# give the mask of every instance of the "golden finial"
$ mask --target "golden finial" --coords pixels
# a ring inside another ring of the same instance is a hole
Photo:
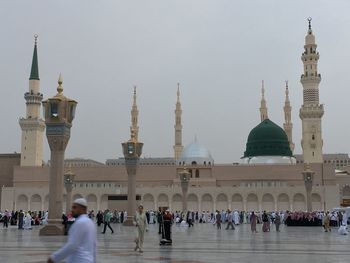
[[[61,94],[63,91],[63,86],[62,88],[63,80],[61,72],[59,75],[58,81],[58,85],[57,90],[58,94]]]
[[[264,80],[262,80],[262,86],[261,91],[262,95],[262,99],[264,99],[264,95],[265,91],[264,86]]]
[[[178,102],[180,99],[180,85],[181,84],[177,83],[177,96]]]

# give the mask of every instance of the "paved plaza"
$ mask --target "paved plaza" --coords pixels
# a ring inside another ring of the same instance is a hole
[[[307,262],[316,262],[321,263],[328,262],[337,263],[350,261],[350,236],[339,236],[334,228],[332,233],[324,233],[320,227],[282,227],[282,231],[278,233],[273,230],[269,233],[263,233],[251,234],[249,225],[238,226],[235,230],[218,230],[210,224],[196,224],[194,228],[173,227],[173,247],[159,247],[158,242],[157,225],[151,225],[145,239],[144,253],[142,255],[133,251],[135,234],[135,229],[131,227],[124,227],[119,225],[113,225],[116,233],[111,235],[109,231],[106,235],[98,234],[98,262],[135,263],[150,263],[154,262],[171,263],[195,263],[220,262],[241,263],[256,262],[283,263],[296,262],[300,263]],[[50,253],[60,247],[67,237],[38,237],[38,228],[18,231],[16,228],[0,229],[0,263],[30,263],[45,262]]]

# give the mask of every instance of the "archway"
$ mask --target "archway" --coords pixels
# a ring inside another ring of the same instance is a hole
[[[36,194],[35,194],[31,196],[30,203],[30,209],[31,211],[35,211],[37,212],[41,211],[42,207],[42,199],[40,195]]]
[[[158,207],[169,207],[169,199],[167,195],[165,194],[160,194],[158,197],[157,204],[158,202]]]
[[[315,211],[320,211],[322,210],[322,206],[321,197],[320,195],[316,193],[312,193],[311,197],[312,205],[312,210]]]
[[[243,198],[241,194],[240,194],[237,193],[232,196],[232,210],[244,211],[242,210],[244,210],[243,203]]]
[[[279,195],[277,201],[278,199],[277,203],[277,207],[279,211],[286,211],[290,210],[290,203],[289,196],[287,194],[283,193]]]
[[[303,194],[298,193],[294,195],[293,200],[293,207],[294,211],[304,211],[306,210],[305,197]]]
[[[228,208],[228,199],[226,195],[222,193],[218,195],[216,199],[216,209],[220,211],[224,210],[225,212]]]
[[[262,210],[264,210],[268,212],[271,212],[275,210],[274,201],[274,199],[272,195],[268,193],[266,194],[264,194],[262,198]]]
[[[17,210],[21,210],[26,211],[28,210],[28,197],[26,195],[22,194],[18,196],[17,200],[17,204],[16,206]]]
[[[213,212],[213,199],[211,195],[209,194],[205,194],[202,196],[201,203],[202,203],[201,206],[203,211],[209,211],[210,213]]]
[[[258,198],[256,194],[255,194],[252,193],[247,196],[247,211],[257,211],[259,210],[258,203]]]
[[[88,210],[91,211],[93,210],[95,213],[97,209],[97,198],[95,194],[89,194],[86,199],[88,204]]]
[[[155,208],[154,202],[154,198],[153,195],[149,194],[145,194],[143,197],[143,203],[142,203],[144,207],[145,210],[154,210]]]
[[[183,210],[182,203],[182,196],[179,194],[175,194],[172,198],[172,211],[181,211]]]
[[[194,212],[198,211],[199,207],[198,209],[198,199],[197,195],[193,194],[189,194],[187,197],[188,202],[187,206],[188,204],[188,210],[191,211],[196,211]]]

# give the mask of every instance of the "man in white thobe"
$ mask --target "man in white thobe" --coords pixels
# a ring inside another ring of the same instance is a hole
[[[235,225],[239,225],[240,221],[239,223],[239,214],[237,210],[235,210],[233,216],[234,223]]]
[[[96,228],[94,223],[87,215],[87,202],[84,198],[80,198],[75,200],[72,206],[72,214],[76,219],[72,226],[70,227],[68,240],[66,244],[60,249],[52,254],[48,259],[47,263],[57,263],[62,261],[66,259],[65,263],[96,263],[96,248],[97,244],[96,233]]]
[[[138,235],[136,239],[135,240],[136,246],[134,250],[137,251],[138,249],[141,254],[143,252],[144,234],[146,230],[147,232],[147,219],[146,215],[143,210],[143,206],[141,205],[140,205],[136,214],[134,217],[134,223],[138,230]]]

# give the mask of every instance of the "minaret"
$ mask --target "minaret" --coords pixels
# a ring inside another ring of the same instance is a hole
[[[133,103],[131,111],[131,123],[130,130],[131,134],[133,134],[135,140],[137,141],[138,139],[138,134],[139,130],[138,123],[138,110],[136,100],[137,96],[136,95],[136,86],[134,86]]]
[[[321,126],[321,122],[324,111],[323,105],[319,103],[319,84],[321,80],[321,75],[318,73],[317,68],[319,54],[316,50],[317,46],[315,42],[315,37],[313,34],[311,26],[311,18],[308,18],[309,26],[305,40],[304,51],[301,57],[304,67],[304,74],[301,75],[301,82],[303,86],[303,104],[300,110],[300,117],[302,121],[302,138],[301,143],[303,151],[303,157],[304,163],[323,163],[323,158],[322,151],[323,143]]]
[[[288,81],[286,81],[285,98],[285,104],[283,108],[284,110],[285,124],[284,122],[283,126],[288,138],[290,146],[292,153],[294,150],[295,146],[292,139],[292,133],[293,125],[291,121],[291,111],[292,109],[290,103],[289,96]]]
[[[33,56],[31,69],[31,73],[29,79],[29,91],[24,94],[24,97],[26,101],[26,118],[20,118],[19,123],[22,131],[21,148],[21,166],[42,166],[43,160],[43,135],[45,128],[45,122],[41,118],[41,103],[43,96],[40,92],[40,84],[38,64],[37,49],[37,35],[35,35],[35,40]]]
[[[179,82],[178,84],[177,95],[177,99],[175,113],[175,126],[174,124],[175,132],[175,143],[173,147],[174,151],[174,156],[175,160],[178,160],[180,157],[182,153],[183,148],[182,141],[182,123],[181,119],[182,113],[180,98]]]
[[[261,100],[260,113],[261,118],[261,122],[265,120],[266,119],[268,119],[268,113],[266,104],[265,95],[264,97],[265,92],[264,85],[264,81],[262,80],[261,96],[262,96]]]

